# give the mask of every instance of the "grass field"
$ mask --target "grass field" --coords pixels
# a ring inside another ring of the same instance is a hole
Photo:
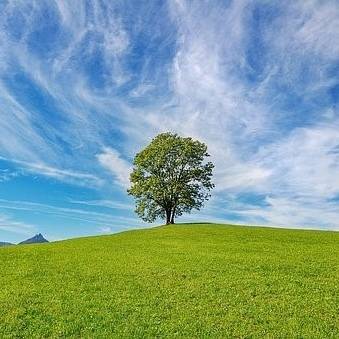
[[[205,224],[187,225],[164,226],[152,229],[132,231],[106,236],[84,238],[48,244],[0,248],[0,337],[89,337],[186,337],[291,338],[339,338],[339,233]]]

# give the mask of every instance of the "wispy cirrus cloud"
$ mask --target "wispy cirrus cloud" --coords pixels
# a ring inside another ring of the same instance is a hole
[[[122,216],[116,216],[112,214],[108,213],[101,212],[80,208],[58,206],[41,203],[32,202],[28,201],[18,201],[12,200],[0,199],[0,208],[9,211],[7,210],[27,211],[42,214],[49,214],[61,217],[65,217],[72,220],[79,220],[86,223],[95,223],[99,225],[103,223],[113,225],[117,222],[124,224],[129,223],[136,223],[136,219],[128,217]]]
[[[115,201],[107,200],[76,200],[70,199],[70,203],[88,206],[92,206],[103,207],[115,210],[119,209],[126,210],[131,210],[134,208],[132,204],[123,203]]]
[[[129,187],[130,183],[129,182],[129,175],[131,171],[132,166],[125,160],[121,156],[117,151],[111,148],[103,148],[103,152],[97,155],[98,160],[101,165],[112,173],[117,184],[118,184],[125,188]]]
[[[9,180],[13,179],[21,175],[22,175],[22,171],[16,171],[18,170],[12,171],[8,169],[0,169],[0,182],[5,182]]]
[[[8,170],[3,170],[3,178],[17,177],[19,173],[28,172],[38,174],[57,179],[69,181],[74,182],[74,180],[77,184],[88,185],[99,185],[103,182],[98,177],[92,174],[63,169],[59,169],[54,167],[48,166],[43,163],[36,163],[24,161],[5,158],[0,156],[0,160],[2,160],[16,165],[21,168],[21,172],[14,172],[8,173]]]
[[[21,235],[29,235],[36,231],[36,226],[23,222],[18,221],[9,216],[5,214],[0,214],[0,230]]]
[[[99,231],[102,233],[112,233],[113,231],[111,227],[107,226],[103,226],[99,228]]]

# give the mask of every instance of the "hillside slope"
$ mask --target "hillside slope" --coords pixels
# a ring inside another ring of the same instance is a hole
[[[52,336],[111,337],[172,336],[199,337],[213,336],[226,337],[320,337],[327,338],[339,336],[339,296],[338,292],[339,270],[339,232],[308,231],[217,225],[198,224],[169,226],[120,233],[115,235],[77,239],[47,244],[0,248],[0,337],[47,337]]]
[[[15,245],[14,244],[7,242],[0,242],[0,247],[11,246]]]

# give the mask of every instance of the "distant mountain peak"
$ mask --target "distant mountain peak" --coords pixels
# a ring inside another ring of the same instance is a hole
[[[40,233],[38,234],[37,234],[31,238],[28,239],[19,243],[20,244],[26,244],[41,243],[45,243],[49,241],[45,239],[41,233]]]

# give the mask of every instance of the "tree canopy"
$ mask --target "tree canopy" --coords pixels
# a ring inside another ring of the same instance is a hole
[[[209,155],[205,144],[189,137],[182,137],[176,134],[168,133],[162,133],[155,137],[147,147],[136,155],[134,161],[134,167],[130,176],[131,186],[128,190],[129,194],[135,197],[136,201],[136,212],[144,221],[152,222],[159,218],[164,218],[167,224],[174,223],[175,217],[189,212],[193,209],[199,210],[203,205],[204,201],[209,199],[211,189],[215,186],[212,182],[212,172],[214,165],[210,162],[204,161]]]

